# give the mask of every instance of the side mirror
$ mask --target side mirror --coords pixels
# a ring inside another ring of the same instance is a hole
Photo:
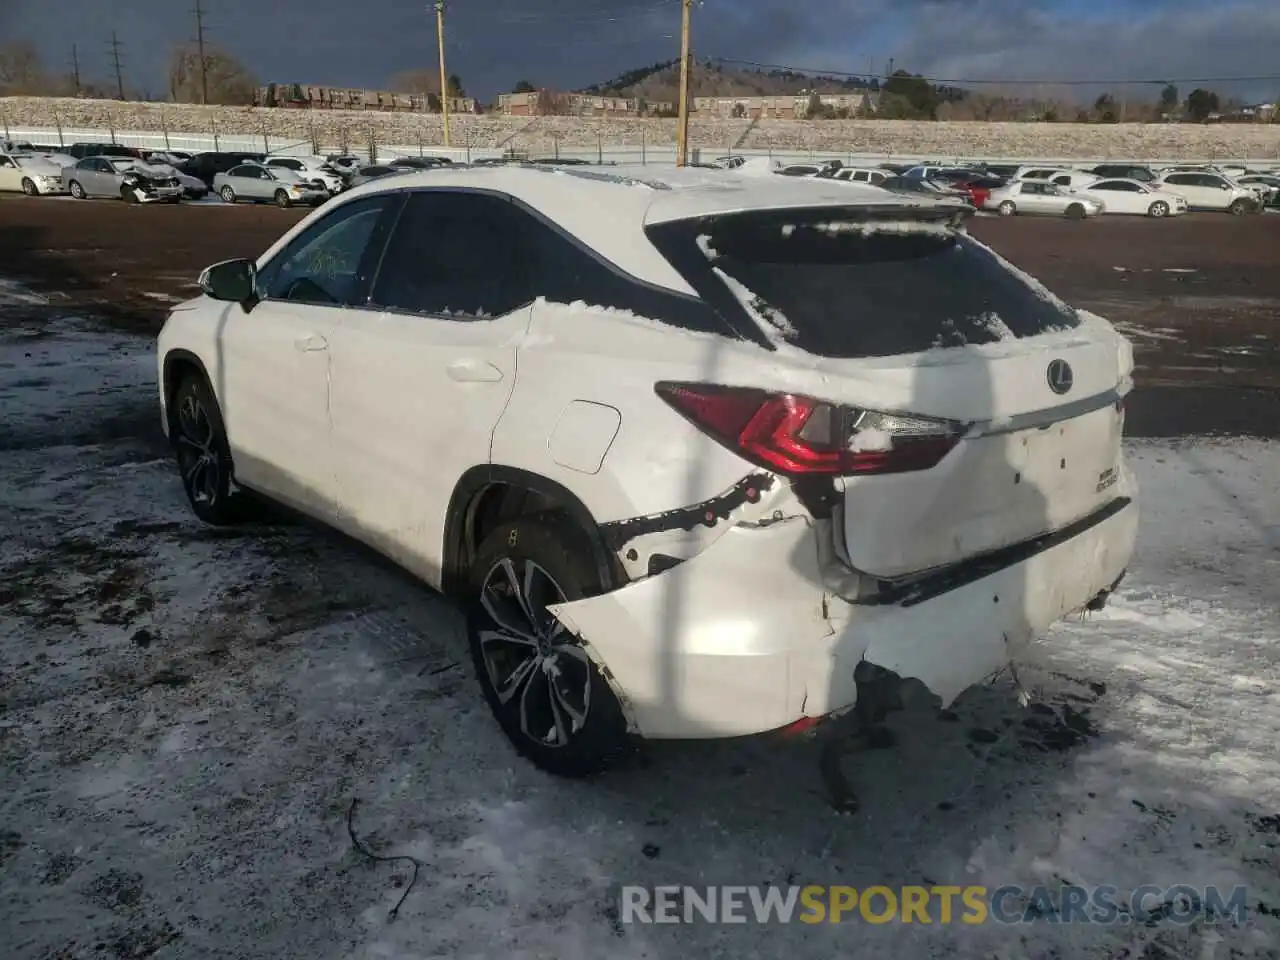
[[[1220,184],[1220,190],[1226,191],[1230,189],[1229,185],[1225,184]]]
[[[198,283],[202,291],[215,300],[240,303],[249,307],[256,301],[256,267],[253,261],[246,259],[232,259],[213,264],[205,269],[200,276]]]

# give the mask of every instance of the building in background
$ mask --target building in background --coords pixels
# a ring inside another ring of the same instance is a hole
[[[437,94],[412,94],[399,92],[294,84],[271,83],[257,89],[254,100],[254,106],[305,109],[332,109],[440,113],[440,99]],[[477,113],[477,104],[473,98],[450,97],[449,108],[451,113]]]

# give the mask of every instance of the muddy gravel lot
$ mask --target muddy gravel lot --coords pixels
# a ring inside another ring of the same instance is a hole
[[[946,958],[966,960],[1274,960],[1280,953],[1280,446],[1267,440],[1265,404],[1274,399],[1280,217],[1194,218],[1165,223],[978,220],[973,231],[1072,300],[1129,325],[1138,345],[1153,434],[1255,433],[1255,438],[1147,437],[1128,446],[1144,497],[1138,557],[1108,608],[1055,627],[1010,677],[968,693],[949,710],[894,713],[877,750],[846,756],[840,776],[856,787],[860,809],[837,814],[812,740],[763,737],[730,742],[649,745],[612,776],[589,784],[551,780],[515,757],[485,708],[470,670],[457,613],[446,601],[353,544],[302,523],[272,519],[234,530],[210,530],[191,517],[157,424],[153,335],[170,300],[188,295],[197,269],[215,259],[257,253],[300,214],[271,208],[129,208],[122,204],[0,200],[0,764],[0,956],[22,960],[107,958],[349,960],[451,958]],[[1214,925],[1167,908],[1105,924],[1065,923],[1038,907],[1024,924],[627,924],[618,911],[621,885],[966,884],[1056,887],[1062,884],[1244,889],[1241,913]]]

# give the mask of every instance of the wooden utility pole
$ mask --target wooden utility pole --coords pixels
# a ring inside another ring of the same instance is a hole
[[[73,44],[72,47],[71,65],[72,69],[72,78],[76,97],[79,98],[82,92],[82,88],[77,44]]]
[[[691,12],[694,0],[681,0],[682,9],[681,40],[680,83],[678,109],[677,150],[676,164],[681,167],[688,165],[688,149],[689,114],[692,107],[690,93],[691,75],[690,52]]]
[[[194,11],[196,23],[196,40],[198,51],[200,75],[201,104],[208,104],[207,63],[204,38],[204,16],[205,12],[200,0],[196,0]]]
[[[117,82],[118,98],[122,101],[126,99],[125,95],[121,62],[120,57],[120,42],[115,31],[113,31],[110,43],[111,53],[115,75]]]
[[[435,0],[434,8],[436,15],[436,21],[441,89],[440,93],[442,116],[444,147],[451,147],[449,112],[449,94],[446,68],[444,30],[444,13],[445,5],[444,0]]]

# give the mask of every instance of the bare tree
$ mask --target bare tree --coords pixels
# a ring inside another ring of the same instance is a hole
[[[248,105],[253,102],[256,85],[254,78],[239,60],[227,53],[210,47],[206,44],[204,56],[208,90],[208,102],[212,104]],[[200,55],[194,44],[183,44],[174,48],[170,58],[168,73],[169,96],[174,102],[199,103],[202,96]]]
[[[417,94],[439,94],[440,88],[439,71],[428,69],[406,70],[394,75],[389,82],[390,91]],[[456,98],[465,96],[461,79],[456,73],[448,76],[449,96]]]
[[[0,95],[30,95],[46,93],[47,78],[38,52],[33,44],[26,40],[10,41],[0,47]]]

